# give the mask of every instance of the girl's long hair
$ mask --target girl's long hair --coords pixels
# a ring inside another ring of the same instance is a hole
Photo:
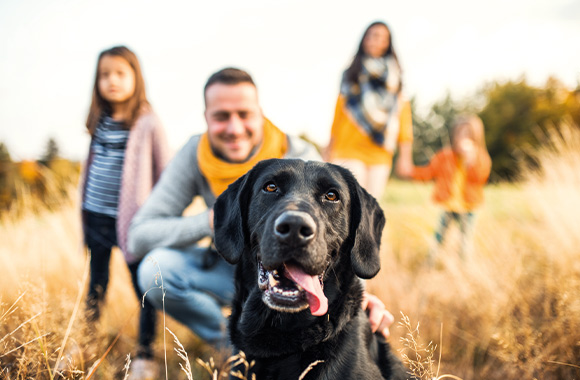
[[[351,64],[345,73],[346,79],[349,83],[354,84],[358,84],[359,80],[359,75],[362,69],[362,62],[365,54],[363,45],[366,37],[372,27],[379,25],[384,26],[388,30],[389,34],[389,46],[383,55],[385,57],[391,55],[395,60],[400,69],[400,65],[394,48],[392,42],[392,34],[387,24],[381,21],[375,21],[369,25],[365,31],[361,40],[357,51],[355,55]],[[402,83],[399,87],[402,88]]]
[[[130,116],[123,122],[125,129],[131,129],[141,112],[149,108],[150,106],[146,96],[145,85],[138,59],[134,53],[125,46],[116,46],[101,52],[98,58],[91,104],[86,123],[87,129],[92,136],[96,129],[98,123],[103,113],[109,114],[112,112],[112,108],[108,101],[103,98],[99,91],[98,85],[99,79],[99,67],[101,60],[104,56],[116,56],[124,58],[129,64],[134,71],[135,79],[135,89],[134,93],[127,101],[129,105]]]

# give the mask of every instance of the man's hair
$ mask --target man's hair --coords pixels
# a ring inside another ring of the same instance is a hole
[[[248,83],[256,87],[256,86],[251,76],[246,71],[235,68],[229,67],[220,70],[211,75],[207,81],[204,88],[204,99],[208,88],[212,85],[218,83],[229,85],[236,85],[242,83]]]

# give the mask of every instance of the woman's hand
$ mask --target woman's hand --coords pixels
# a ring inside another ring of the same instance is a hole
[[[401,143],[399,146],[399,156],[395,164],[395,171],[398,176],[403,178],[407,178],[411,177],[413,173],[414,167],[412,156],[412,143]]]

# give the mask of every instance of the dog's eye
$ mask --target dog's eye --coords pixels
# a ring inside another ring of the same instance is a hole
[[[337,202],[339,201],[339,197],[337,192],[333,190],[331,190],[324,194],[324,199],[331,202]]]
[[[264,191],[272,193],[273,192],[275,192],[279,189],[278,188],[276,184],[272,182],[268,182],[263,188]]]

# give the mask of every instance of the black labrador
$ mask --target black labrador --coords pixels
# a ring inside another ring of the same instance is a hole
[[[361,307],[363,288],[360,278],[367,279],[374,277],[380,269],[379,249],[385,217],[376,200],[363,189],[348,170],[335,165],[312,161],[271,159],[263,161],[228,187],[218,198],[214,207],[215,244],[218,251],[229,263],[236,264],[236,288],[229,325],[232,343],[236,349],[244,351],[250,361],[256,361],[252,369],[258,380],[297,380],[311,366],[304,379],[407,379],[406,369],[391,351],[387,342],[371,332],[368,317]]]

